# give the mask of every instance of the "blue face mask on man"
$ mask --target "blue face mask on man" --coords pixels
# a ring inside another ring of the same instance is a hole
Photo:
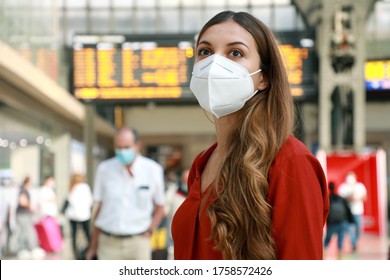
[[[116,156],[123,165],[127,165],[132,163],[134,160],[136,156],[136,152],[134,148],[126,148],[124,149],[115,149],[115,154]]]

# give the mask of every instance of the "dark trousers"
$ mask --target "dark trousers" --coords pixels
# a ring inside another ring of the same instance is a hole
[[[89,245],[91,237],[90,235],[89,220],[83,222],[70,220],[71,231],[72,245],[73,252],[76,259],[80,259],[80,255],[85,248],[80,248],[77,244],[77,232],[79,228],[81,228],[88,243]]]

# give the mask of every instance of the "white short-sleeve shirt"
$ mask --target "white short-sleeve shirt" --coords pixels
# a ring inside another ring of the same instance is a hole
[[[98,167],[96,173],[95,184],[93,192],[95,201],[101,202],[101,207],[98,215],[95,221],[95,226],[112,234],[124,235],[131,234],[138,234],[144,232],[149,228],[152,221],[152,216],[154,208],[154,204],[163,206],[165,202],[164,193],[164,176],[162,166],[156,162],[141,155],[137,155],[131,167],[132,177],[122,163],[115,157],[102,162]]]
[[[84,183],[77,183],[68,195],[69,206],[67,208],[65,213],[66,217],[73,221],[77,221],[81,222],[89,220],[91,217],[91,210],[93,202],[92,192],[88,184]]]
[[[43,216],[49,216],[56,217],[58,212],[55,192],[53,188],[45,186],[42,186],[39,190],[39,202],[38,200],[40,212]]]
[[[357,182],[353,185],[352,185],[345,183],[341,184],[339,189],[338,191],[339,195],[345,198],[346,197],[353,196],[357,199],[349,202],[349,203],[352,214],[357,215],[362,215],[364,212],[364,207],[363,198],[367,195],[367,191],[365,187],[362,183]]]

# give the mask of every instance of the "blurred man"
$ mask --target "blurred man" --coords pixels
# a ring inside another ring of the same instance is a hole
[[[131,260],[136,259],[143,260],[151,258],[151,245],[150,238],[154,230],[158,227],[164,214],[164,178],[162,166],[156,162],[143,156],[139,152],[140,143],[136,131],[128,128],[120,128],[114,136],[115,157],[104,161],[97,168],[94,190],[95,210],[94,218],[95,218],[92,238],[86,258],[91,259],[95,254],[100,259],[111,260],[126,259]]]

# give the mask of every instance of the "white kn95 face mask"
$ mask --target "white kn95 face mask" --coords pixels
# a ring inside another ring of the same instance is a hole
[[[251,76],[262,71],[260,69],[250,74],[246,68],[238,63],[219,55],[215,54],[195,63],[190,84],[190,88],[194,94],[202,108],[213,114],[218,118],[236,112],[244,106],[245,102],[256,94]]]

